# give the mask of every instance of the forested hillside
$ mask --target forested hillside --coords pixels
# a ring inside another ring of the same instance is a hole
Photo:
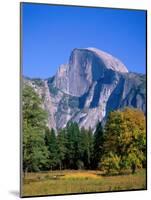
[[[90,127],[87,131],[84,127],[80,128],[76,122],[69,121],[66,127],[56,131],[53,129],[48,128],[47,120],[48,114],[44,109],[42,104],[42,100],[32,87],[25,85],[23,89],[23,169],[25,176],[27,172],[32,172],[53,170],[74,169],[85,169],[90,170],[99,169],[108,174],[113,173],[120,173],[125,170],[130,170],[133,174],[139,168],[146,167],[146,126],[144,113],[141,111],[136,109],[128,108],[121,110],[114,111],[109,113],[105,126],[103,128],[99,122],[94,133],[93,133]]]

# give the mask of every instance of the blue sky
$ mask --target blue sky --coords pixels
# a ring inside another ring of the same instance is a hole
[[[68,63],[68,60],[72,49],[77,48],[96,47],[111,54],[121,60],[127,67],[129,71],[145,73],[146,59],[146,32],[145,27],[146,19],[146,15],[145,11],[139,11],[125,10],[89,8],[61,6],[55,6],[40,4],[31,4],[23,3],[22,12],[22,33],[23,38],[22,43],[22,51],[23,75],[31,77],[35,77],[46,78],[54,75],[60,64]]]

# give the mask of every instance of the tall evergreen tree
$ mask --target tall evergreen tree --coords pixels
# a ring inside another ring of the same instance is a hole
[[[67,125],[67,150],[68,148],[66,157],[67,159],[68,167],[74,169],[82,168],[83,166],[83,162],[81,160],[81,153],[82,149],[81,148],[80,135],[80,131],[77,123],[73,122],[69,122]]]
[[[91,129],[87,130],[83,128],[81,128],[81,150],[82,148],[81,154],[81,158],[84,164],[84,167],[87,169],[91,169],[91,165],[93,152],[93,137]]]
[[[56,135],[54,129],[51,129],[51,132],[48,128],[45,135],[45,142],[48,149],[49,154],[48,169],[56,169],[57,165],[58,167],[59,161],[58,147]]]
[[[88,169],[92,169],[93,154],[94,150],[94,140],[92,131],[89,127],[89,129],[87,133],[88,140],[88,144],[87,159],[87,167]]]
[[[59,162],[59,169],[61,170],[62,168],[66,168],[66,162],[65,158],[66,160],[67,149],[66,144],[67,146],[67,138],[66,129],[61,129],[63,130],[59,130],[57,137],[58,150]]]
[[[103,129],[101,124],[100,121],[97,125],[96,130],[94,134],[94,138],[93,153],[93,159],[92,163],[93,162],[92,166],[94,169],[98,168],[100,161],[103,151],[104,135]]]

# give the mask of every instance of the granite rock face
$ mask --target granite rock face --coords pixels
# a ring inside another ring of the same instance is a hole
[[[43,106],[48,113],[48,126],[51,128],[57,129],[65,127],[69,120],[75,121],[82,127],[94,129],[98,121],[104,120],[110,111],[123,108],[127,106],[137,108],[141,110],[145,113],[146,105],[145,107],[146,97],[146,82],[145,75],[134,73],[129,73],[125,65],[120,61],[109,54],[94,48],[89,48],[85,49],[74,49],[71,54],[69,59],[69,63],[60,66],[55,76],[44,80],[40,80],[42,84],[38,86],[36,78],[24,82],[31,85],[43,99]]]
[[[121,72],[128,72],[127,68],[124,65],[124,64],[117,59],[110,55],[104,52],[94,48],[90,48],[86,49],[74,49],[71,54],[69,61],[69,64],[65,65],[61,65],[56,75],[55,80],[55,86],[65,92],[74,96],[80,96],[87,92],[94,81],[98,81],[101,77],[103,77],[105,72],[110,69],[114,71]]]

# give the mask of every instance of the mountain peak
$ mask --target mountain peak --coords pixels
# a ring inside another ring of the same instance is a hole
[[[55,86],[60,89],[64,92],[68,94],[70,94],[74,96],[80,96],[87,92],[92,84],[93,82],[98,81],[102,76],[103,78],[105,73],[109,73],[111,77],[112,74],[117,72],[122,73],[127,73],[128,71],[125,65],[120,61],[118,59],[107,53],[95,48],[90,48],[80,49],[76,48],[72,50],[69,60],[69,63],[66,65],[61,65],[58,71],[57,72],[55,79]]]
[[[56,74],[53,78],[41,82],[30,79],[25,82],[29,84],[36,90],[43,100],[43,105],[48,113],[48,123],[49,127],[53,127],[55,129],[59,129],[65,127],[69,120],[71,120],[78,123],[80,127],[84,127],[86,129],[92,128],[94,130],[98,121],[103,122],[110,111],[121,109],[125,107],[133,107],[146,112],[145,102],[146,98],[145,82],[146,82],[145,76],[135,73],[128,73],[128,71],[124,64],[116,58],[107,53],[95,48],[87,48],[83,49],[73,49],[70,56],[68,63],[60,66]]]
[[[127,67],[118,59],[110,54],[94,47],[87,47],[89,48],[85,48],[82,50],[87,50],[92,52],[101,59],[106,67],[106,68],[111,69],[114,71],[117,71],[123,73],[127,73],[128,71]],[[81,50],[83,49],[78,49]]]

